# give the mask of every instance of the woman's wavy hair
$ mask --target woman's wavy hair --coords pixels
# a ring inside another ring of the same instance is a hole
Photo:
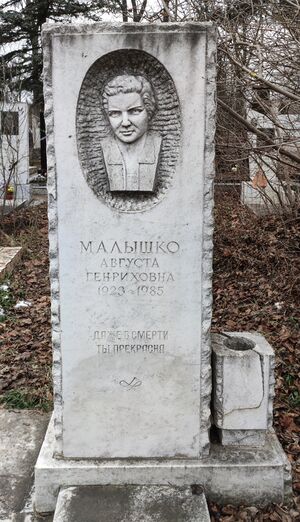
[[[154,114],[157,109],[157,105],[153,89],[149,81],[145,77],[141,76],[126,75],[124,74],[115,77],[106,84],[103,90],[102,97],[104,110],[108,115],[108,98],[119,93],[128,93],[135,92],[141,95],[143,101],[146,109],[149,121],[152,119]]]

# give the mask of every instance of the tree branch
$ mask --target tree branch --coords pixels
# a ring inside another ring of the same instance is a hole
[[[218,97],[218,105],[221,107],[232,116],[240,123],[246,127],[250,131],[264,139],[266,143],[268,143],[273,149],[278,150],[279,153],[290,159],[300,165],[300,158],[299,156],[284,148],[281,144],[277,144],[266,134],[253,125],[234,110],[221,100]]]
[[[145,12],[147,5],[147,0],[143,0],[143,2],[139,12],[139,21],[141,20]]]
[[[252,77],[252,79],[258,80],[262,82],[270,88],[275,91],[293,100],[293,101],[297,101],[300,102],[300,97],[289,91],[271,82],[255,72],[256,71],[252,71],[242,64],[231,55],[228,51],[224,49],[219,49],[224,53],[225,53],[232,62],[237,66],[241,68],[241,69]]]

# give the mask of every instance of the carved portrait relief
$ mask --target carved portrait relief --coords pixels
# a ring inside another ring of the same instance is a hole
[[[120,211],[137,212],[149,209],[162,200],[171,184],[175,169],[180,144],[180,117],[179,102],[174,84],[169,74],[159,61],[143,51],[129,50],[120,50],[106,55],[98,60],[89,70],[83,82],[78,101],[76,120],[78,152],[83,172],[88,184],[95,194],[110,206]]]
[[[155,113],[156,105],[154,93],[149,81],[143,76],[122,75],[116,77],[105,86],[103,93],[103,104],[110,123],[113,135],[102,139],[102,147],[105,165],[109,183],[110,191],[130,191],[153,192],[162,139],[159,134],[149,130],[149,123]]]

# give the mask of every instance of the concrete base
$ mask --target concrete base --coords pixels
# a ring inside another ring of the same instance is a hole
[[[189,486],[193,484],[199,484],[203,486],[206,495],[212,500],[222,504],[266,505],[270,503],[281,503],[290,493],[290,465],[273,431],[267,433],[266,442],[263,448],[242,447],[225,447],[218,444],[212,444],[210,456],[201,460],[185,459],[170,459],[92,460],[59,459],[53,457],[54,439],[53,423],[51,420],[35,469],[35,507],[38,512],[50,512],[55,510],[58,493],[61,487],[91,485],[158,485]]]
[[[204,494],[193,494],[191,488],[182,488],[166,486],[86,486],[82,487],[73,487],[62,489],[59,494],[53,522],[81,522],[85,521],[92,522],[135,522],[139,521],[148,522],[154,521],[159,522],[209,522],[210,518]]]

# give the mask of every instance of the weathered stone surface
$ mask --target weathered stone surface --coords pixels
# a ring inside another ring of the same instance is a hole
[[[266,438],[266,430],[241,430],[219,429],[220,440],[222,444],[233,446],[231,445],[261,446],[265,444]]]
[[[210,24],[136,24],[60,25],[47,25],[44,31],[46,117],[47,121],[51,276],[54,361],[56,452],[67,457],[107,458],[150,457],[198,457],[207,453],[209,444],[210,358],[209,332],[211,309],[212,202],[215,69],[215,47],[214,30]],[[159,134],[162,139],[155,188],[150,193],[111,190],[106,174],[102,155],[104,139],[112,133],[103,109],[103,90],[106,80],[119,74],[146,76],[154,89],[158,107],[149,125],[149,132]]]
[[[203,485],[211,499],[226,503],[262,504],[282,501],[289,465],[273,433],[267,433],[265,448],[214,445],[208,458],[209,441],[211,384],[210,349],[212,222],[212,199],[215,72],[215,32],[210,24],[149,24],[47,25],[44,30],[44,65],[48,153],[49,205],[55,412],[35,469],[35,505],[38,512],[53,511],[60,487],[74,486],[142,486],[180,486]],[[248,430],[250,420],[258,430],[265,429],[271,417],[270,384],[271,364],[267,365],[265,348],[257,347],[248,354],[237,358],[249,381],[240,395],[219,396],[220,403],[235,430]],[[241,423],[238,412],[245,403],[247,413]],[[237,377],[231,386],[235,392],[241,384]],[[224,386],[223,374],[216,384]],[[141,86],[127,90],[128,84]],[[66,97],[66,85],[71,86]]]
[[[222,435],[222,443],[238,444],[239,439],[241,444],[250,444],[250,438],[255,444],[264,443],[264,438],[260,433],[255,434],[253,430],[266,430],[272,426],[272,404],[274,392],[274,352],[262,335],[245,332],[234,332],[221,335],[213,335],[213,387],[214,391],[213,412],[215,425],[226,432]],[[236,433],[229,434],[229,430],[236,430]]]
[[[165,486],[127,486],[90,486],[65,488],[60,491],[53,522],[82,522],[86,520],[90,522],[154,522],[209,522],[210,518],[204,494],[192,494],[191,488],[184,488]]]
[[[9,274],[14,268],[20,259],[22,254],[22,247],[0,247],[0,280]]]
[[[0,410],[0,520],[10,519],[23,508],[30,490],[32,483],[34,465],[45,433],[49,416],[44,414],[31,411],[16,411]]]
[[[262,448],[225,446],[218,444],[212,444],[210,456],[203,459],[115,459],[98,460],[88,459],[82,460],[53,458],[54,430],[51,422],[35,468],[35,506],[38,512],[45,512],[54,511],[58,492],[61,485],[67,486],[80,485],[152,485],[161,485],[188,486],[192,484],[199,484],[203,485],[206,496],[212,500],[223,504],[266,505],[271,502],[280,503],[290,494],[290,465],[273,431],[267,433],[266,442]]]

